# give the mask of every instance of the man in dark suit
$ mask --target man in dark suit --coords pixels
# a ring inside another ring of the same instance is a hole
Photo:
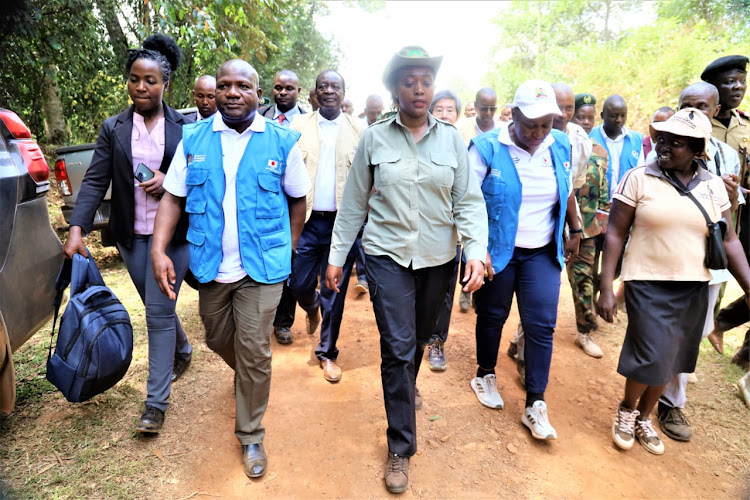
[[[300,91],[299,78],[292,70],[282,70],[277,73],[274,78],[273,94],[275,105],[269,106],[259,110],[262,116],[274,121],[285,127],[289,127],[291,121],[297,114],[305,114],[305,112],[297,103]],[[288,286],[288,281],[285,281],[281,299],[273,323],[273,331],[276,341],[280,344],[291,344],[293,340],[291,329],[295,317],[296,301]]]

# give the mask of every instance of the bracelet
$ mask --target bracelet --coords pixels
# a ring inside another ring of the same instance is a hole
[[[580,229],[573,229],[569,230],[569,233],[572,234],[576,234],[583,233],[583,229],[579,228]]]

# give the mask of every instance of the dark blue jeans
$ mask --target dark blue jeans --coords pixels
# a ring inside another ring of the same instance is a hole
[[[339,334],[349,280],[354,262],[354,247],[350,250],[343,268],[342,281],[339,286],[340,294],[330,289],[325,284],[325,275],[327,267],[333,227],[335,219],[335,212],[314,212],[306,223],[297,244],[296,253],[292,263],[292,272],[289,282],[289,286],[302,309],[309,314],[320,308],[322,317],[320,341],[315,350],[316,357],[321,360],[325,359],[336,360],[339,353],[336,344]],[[320,283],[320,291],[315,290]]]
[[[477,362],[482,369],[493,370],[496,365],[503,326],[509,314],[515,293],[520,317],[525,333],[525,382],[527,392],[544,394],[548,382],[553,346],[553,335],[556,325],[561,269],[556,257],[554,243],[534,250],[516,247],[508,265],[490,281],[486,280],[484,285],[475,293]]]
[[[367,255],[367,275],[369,291],[380,336],[381,358],[381,375],[388,426],[387,435],[389,452],[408,457],[416,454],[416,422],[414,400],[416,379],[425,347],[433,330],[454,266],[453,260],[439,266],[416,270],[402,267],[389,257]]]

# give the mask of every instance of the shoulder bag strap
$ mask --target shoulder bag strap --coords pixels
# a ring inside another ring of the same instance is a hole
[[[663,170],[662,170],[665,174],[673,183],[671,183],[679,193],[686,196],[691,199],[699,209],[705,218],[706,222],[709,226],[713,223],[708,214],[702,205],[693,195],[690,191],[680,180]]]

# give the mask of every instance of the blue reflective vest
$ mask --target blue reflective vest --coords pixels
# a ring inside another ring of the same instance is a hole
[[[522,200],[522,185],[507,145],[498,141],[498,130],[492,130],[472,139],[471,143],[475,145],[485,165],[488,165],[488,172],[482,184],[482,189],[487,206],[489,233],[488,251],[492,260],[493,271],[498,274],[506,267],[514,252],[519,212]],[[562,269],[564,265],[563,231],[567,206],[567,200],[570,193],[570,168],[571,148],[567,134],[554,129],[551,132],[555,141],[550,148],[552,161],[557,182],[559,201],[554,213],[555,219],[554,237],[557,259]]]
[[[628,130],[624,139],[623,148],[620,157],[620,166],[617,179],[612,179],[612,168],[607,168],[607,179],[609,188],[610,200],[615,192],[615,189],[626,172],[634,167],[638,166],[638,161],[643,145],[643,135],[637,131]],[[607,150],[608,158],[612,158],[605,139],[605,133],[601,125],[592,129],[590,136]]]
[[[213,117],[183,128],[183,147],[187,162],[186,186],[187,192],[185,209],[189,217],[187,239],[190,244],[190,269],[200,283],[208,283],[216,277],[223,257],[222,242],[225,216],[237,217],[240,255],[243,268],[255,282],[270,284],[286,280],[291,271],[291,234],[287,200],[282,188],[282,177],[286,168],[286,161],[290,151],[299,138],[299,133],[285,128],[266,120],[264,132],[253,132],[240,162],[236,177],[237,214],[224,214],[222,205],[226,188],[220,132],[213,132]]]

